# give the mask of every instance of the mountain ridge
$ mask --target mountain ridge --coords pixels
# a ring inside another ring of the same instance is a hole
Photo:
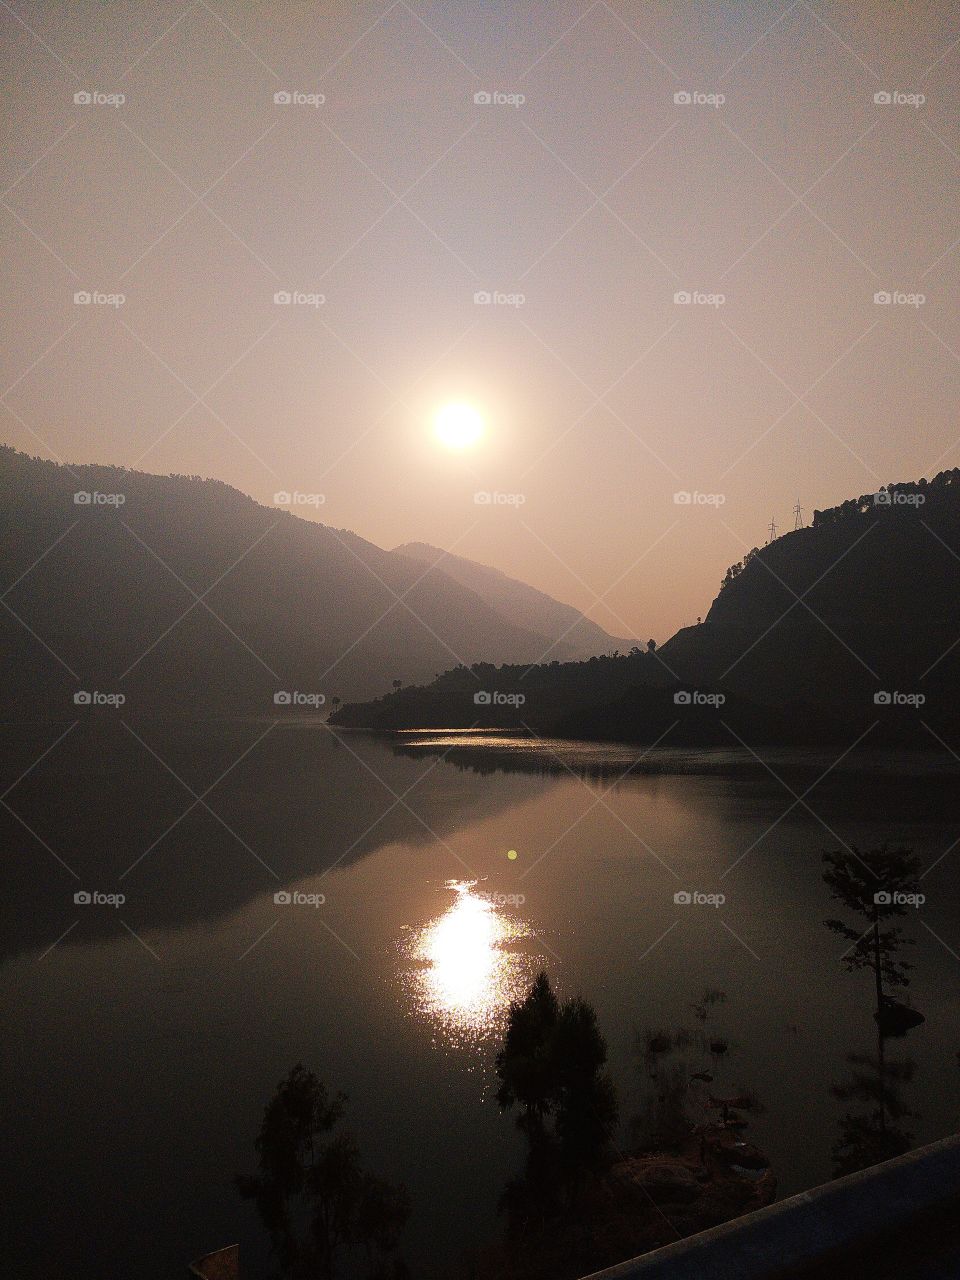
[[[559,601],[542,591],[508,575],[501,569],[448,553],[425,542],[410,542],[394,548],[394,552],[437,567],[464,586],[475,591],[493,607],[529,630],[545,633],[555,641],[544,657],[573,660],[630,646],[631,641],[613,637],[597,624],[586,618],[573,606]]]
[[[4,683],[0,712],[12,716],[72,710],[75,691],[124,692],[128,706],[157,714],[220,711],[273,713],[277,691],[322,693],[325,698],[371,696],[397,680],[422,680],[454,663],[474,660],[492,651],[504,660],[532,662],[549,649],[553,638],[530,631],[498,613],[476,593],[438,570],[425,575],[421,563],[377,546],[351,531],[300,518],[287,509],[269,508],[221,481],[182,475],[164,476],[101,464],[59,464],[2,446],[0,450],[0,573],[7,586],[0,624],[11,677]]]
[[[815,513],[813,525],[781,536],[730,568],[703,622],[680,630],[658,650],[578,663],[540,665],[532,669],[482,663],[466,674],[452,670],[422,690],[407,689],[363,706],[347,706],[334,719],[335,723],[375,728],[460,727],[476,722],[485,727],[530,727],[541,734],[649,743],[670,732],[674,741],[783,742],[852,741],[875,730],[880,740],[934,745],[938,736],[960,740],[960,468],[939,473],[932,481],[904,482]],[[471,687],[500,695],[474,712],[470,706]]]

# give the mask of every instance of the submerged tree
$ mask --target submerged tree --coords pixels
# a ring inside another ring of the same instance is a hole
[[[607,1056],[606,1042],[599,1030],[594,1008],[578,997],[561,1005],[553,1042],[553,1054],[556,1095],[556,1130],[562,1157],[568,1171],[574,1175],[598,1162],[616,1130],[618,1111],[614,1086],[608,1074],[603,1071]]]
[[[572,1198],[586,1173],[600,1163],[616,1128],[618,1113],[613,1083],[603,1070],[608,1052],[592,1006],[578,998],[559,1003],[546,974],[540,973],[524,1001],[511,1004],[507,1031],[495,1064],[501,1083],[496,1097],[502,1110],[521,1107],[518,1123],[529,1144],[526,1174],[508,1188],[505,1203],[515,1221],[543,1218],[557,1210],[561,1197]]]
[[[875,1058],[865,1054],[849,1054],[847,1060],[851,1067],[850,1078],[832,1088],[833,1096],[842,1102],[860,1104],[865,1110],[848,1110],[838,1121],[838,1137],[832,1148],[834,1176],[842,1176],[871,1166],[910,1150],[914,1136],[902,1128],[902,1121],[916,1115],[903,1100],[901,1088],[912,1080],[915,1067],[911,1060],[888,1061],[885,1054],[884,1035],[878,1032],[878,1051]]]
[[[907,915],[909,901],[916,898],[920,862],[909,850],[880,848],[862,852],[853,845],[850,850],[824,853],[824,878],[833,898],[868,922],[866,931],[838,919],[825,920],[826,927],[853,943],[844,956],[843,962],[848,971],[871,969],[874,975],[878,1021],[882,1021],[890,1000],[884,988],[909,985],[908,971],[912,966],[898,957],[901,946],[914,941],[905,937],[901,928],[888,922]]]
[[[904,1103],[900,1089],[911,1081],[915,1065],[910,1060],[890,1061],[886,1053],[886,1038],[903,1035],[908,1028],[923,1020],[922,1015],[894,1000],[886,989],[908,986],[911,965],[899,957],[900,947],[913,942],[894,921],[901,918],[918,902],[919,860],[907,849],[878,848],[864,852],[856,848],[824,854],[824,879],[834,899],[861,918],[854,927],[842,920],[826,920],[827,927],[852,943],[842,958],[847,971],[870,970],[873,975],[876,1001],[877,1049],[875,1057],[855,1053],[847,1056],[851,1069],[848,1079],[834,1086],[832,1092],[841,1103],[860,1104],[844,1113],[839,1120],[839,1135],[832,1151],[835,1177],[865,1168],[908,1151],[913,1139],[900,1122],[915,1114]]]
[[[520,1124],[527,1125],[542,1120],[554,1101],[554,1085],[552,1051],[553,1038],[561,1009],[546,974],[541,971],[524,1001],[511,1004],[508,1024],[502,1048],[496,1059],[496,1069],[501,1082],[496,1098],[502,1110],[507,1110],[516,1103],[524,1108]]]
[[[239,1176],[235,1182],[242,1196],[254,1200],[284,1275],[294,1280],[331,1280],[343,1249],[363,1249],[377,1275],[396,1246],[410,1209],[406,1188],[393,1185],[361,1169],[358,1147],[347,1132],[331,1133],[343,1117],[347,1097],[341,1093],[331,1096],[315,1075],[298,1063],[280,1084],[266,1108],[256,1146],[259,1159],[259,1173]]]
[[[706,988],[699,999],[689,1005],[699,1026],[694,1029],[679,1025],[673,1029],[643,1027],[636,1035],[636,1065],[645,1083],[641,1110],[631,1121],[631,1140],[639,1150],[675,1150],[695,1133],[701,1134],[701,1152],[709,1130],[744,1129],[748,1123],[743,1114],[761,1113],[764,1109],[754,1091],[738,1087],[719,1094],[730,1041],[709,1025],[714,1012],[727,1001],[726,992],[716,988]]]

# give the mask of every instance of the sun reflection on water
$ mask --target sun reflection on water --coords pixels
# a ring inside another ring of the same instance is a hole
[[[504,1023],[510,1002],[522,996],[535,975],[538,960],[528,947],[534,931],[517,913],[517,908],[500,902],[501,895],[488,895],[477,891],[477,881],[449,880],[445,886],[455,897],[446,911],[415,932],[403,948],[413,965],[407,976],[407,988],[418,1011],[455,1043],[466,1043],[493,1032]]]

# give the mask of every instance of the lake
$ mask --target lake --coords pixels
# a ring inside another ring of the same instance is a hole
[[[922,859],[924,903],[904,922],[915,966],[907,996],[927,1020],[887,1051],[916,1065],[902,1093],[915,1146],[956,1130],[960,1113],[960,889],[958,885],[957,761],[948,757],[777,753],[637,752],[628,748],[425,731],[385,739],[331,730],[310,718],[198,724],[118,720],[94,714],[58,740],[66,725],[5,726],[4,817],[2,1082],[14,1105],[8,1117],[3,1193],[8,1275],[169,1278],[195,1256],[238,1239],[248,1277],[265,1273],[269,1260],[260,1223],[231,1180],[255,1168],[254,1137],[274,1086],[298,1060],[350,1097],[348,1116],[368,1169],[407,1183],[413,1206],[403,1251],[416,1277],[449,1273],[499,1233],[498,1197],[524,1156],[512,1116],[498,1112],[493,1064],[507,1006],[544,967],[562,995],[581,994],[596,1007],[620,1099],[622,1144],[651,1084],[636,1055],[640,1029],[698,1025],[693,1008],[709,988],[724,992],[705,1025],[730,1046],[715,1066],[719,1082],[754,1091],[764,1108],[750,1119],[749,1137],[772,1159],[783,1195],[827,1180],[841,1116],[853,1106],[832,1093],[850,1074],[849,1054],[876,1055],[870,975],[843,972],[844,942],[822,924],[839,913],[821,879],[821,854],[842,844],[905,843]],[[80,890],[104,900],[76,903]]]

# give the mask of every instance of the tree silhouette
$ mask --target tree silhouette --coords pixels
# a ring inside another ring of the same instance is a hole
[[[912,1145],[913,1135],[903,1130],[901,1122],[915,1115],[902,1099],[901,1087],[912,1080],[916,1065],[910,1060],[888,1061],[885,1054],[885,1038],[879,1030],[877,1056],[852,1053],[846,1058],[852,1070],[847,1080],[833,1086],[832,1093],[839,1101],[862,1105],[866,1110],[849,1110],[838,1120],[838,1137],[832,1148],[834,1176],[839,1177],[871,1166],[906,1152]]]
[[[867,931],[849,926],[844,920],[831,919],[824,922],[828,928],[853,943],[842,959],[847,971],[871,969],[874,975],[878,1021],[882,1021],[890,1002],[883,985],[906,986],[910,982],[906,972],[913,966],[898,958],[899,947],[914,940],[905,938],[900,926],[884,927],[886,922],[905,916],[909,908],[903,899],[916,892],[920,863],[908,849],[887,850],[886,846],[863,852],[852,845],[851,849],[825,853],[823,879],[830,888],[832,897],[868,922]]]
[[[344,1113],[347,1097],[341,1093],[331,1096],[315,1075],[298,1062],[278,1086],[266,1109],[255,1145],[259,1160],[258,1174],[237,1176],[236,1184],[243,1198],[252,1199],[268,1232],[283,1275],[293,1280],[332,1280],[340,1253],[346,1248],[363,1248],[371,1260],[378,1256],[378,1267],[395,1248],[410,1209],[406,1190],[361,1170],[358,1147],[347,1132],[331,1135]]]
[[[523,1109],[517,1123],[531,1144],[526,1178],[510,1190],[515,1200],[534,1197],[551,1199],[561,1182],[572,1197],[586,1172],[600,1162],[616,1128],[618,1113],[613,1083],[603,1070],[608,1052],[592,1007],[578,997],[559,1004],[546,974],[541,971],[524,1001],[511,1004],[508,1026],[495,1066],[501,1082],[496,1098],[503,1111],[517,1104]]]
[[[525,1121],[541,1120],[550,1109],[554,1099],[554,1065],[552,1057],[552,1045],[560,1010],[559,1004],[545,972],[540,972],[525,1000],[511,1004],[503,1047],[496,1058],[496,1069],[501,1082],[496,1098],[502,1110],[507,1110],[516,1103],[523,1107]]]
[[[606,1148],[616,1129],[618,1113],[615,1091],[611,1079],[603,1070],[607,1056],[606,1042],[599,1030],[594,1009],[580,998],[563,1003],[556,1026],[552,1049],[556,1086],[556,1129],[563,1161],[574,1178],[581,1170],[596,1164]]]

